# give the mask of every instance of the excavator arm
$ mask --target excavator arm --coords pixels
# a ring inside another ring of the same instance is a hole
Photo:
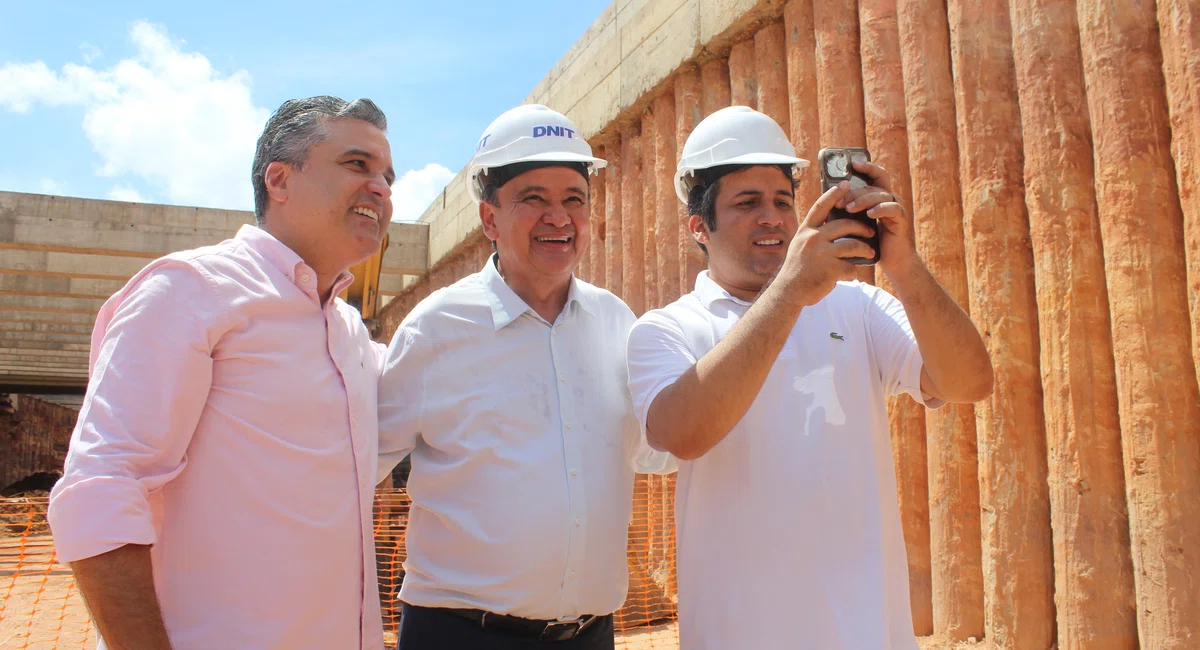
[[[348,269],[354,276],[354,282],[339,295],[346,301],[359,310],[368,329],[374,336],[377,328],[376,314],[379,307],[379,287],[383,256],[389,245],[389,236],[385,234],[379,251],[366,260]]]

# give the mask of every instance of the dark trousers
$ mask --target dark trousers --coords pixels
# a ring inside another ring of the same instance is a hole
[[[614,638],[613,617],[609,615],[595,621],[577,636],[569,640],[553,643],[546,643],[535,637],[517,636],[507,632],[483,628],[478,623],[457,616],[440,609],[414,606],[404,603],[402,611],[397,650],[614,650],[615,643]]]

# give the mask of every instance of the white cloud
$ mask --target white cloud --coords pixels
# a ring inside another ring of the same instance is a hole
[[[436,163],[429,163],[423,169],[406,171],[394,185],[392,194],[394,221],[416,221],[449,182],[455,177],[455,173],[444,166]]]
[[[66,184],[63,182],[48,178],[41,178],[38,183],[38,189],[39,193],[51,195],[61,195],[65,194],[66,188]]]
[[[127,185],[119,185],[113,187],[108,194],[107,198],[112,200],[130,202],[147,202],[147,200],[135,189]]]
[[[256,140],[270,112],[253,104],[250,94],[250,76],[244,70],[223,76],[202,54],[182,51],[161,27],[138,21],[129,35],[138,53],[103,70],[67,63],[58,74],[40,62],[0,66],[0,105],[17,112],[26,112],[35,104],[84,106],[83,130],[103,162],[98,172],[102,176],[132,175],[147,181],[172,203],[250,210],[253,205],[249,174]]]

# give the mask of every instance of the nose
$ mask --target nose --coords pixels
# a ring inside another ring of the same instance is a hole
[[[784,220],[784,215],[783,210],[773,205],[766,205],[760,212],[757,220],[758,226],[775,228],[781,226]]]
[[[563,227],[569,224],[571,220],[565,207],[561,205],[551,204],[545,212],[542,218],[544,222],[557,228]]]
[[[392,190],[385,177],[381,174],[372,177],[368,183],[368,189],[373,195],[378,197],[382,200],[387,200],[391,198]]]

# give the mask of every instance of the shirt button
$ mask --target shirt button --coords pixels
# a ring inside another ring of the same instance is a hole
[[[566,429],[570,430],[572,428],[572,424],[570,423],[566,423]]]
[[[575,524],[577,527],[581,525],[581,519],[577,518],[575,521]]]
[[[560,374],[559,377],[560,382],[565,382],[565,375]]]
[[[301,281],[306,283],[310,281],[310,276],[306,274],[301,276]]]
[[[576,476],[578,473],[577,469],[572,468],[571,471],[572,476]]]

